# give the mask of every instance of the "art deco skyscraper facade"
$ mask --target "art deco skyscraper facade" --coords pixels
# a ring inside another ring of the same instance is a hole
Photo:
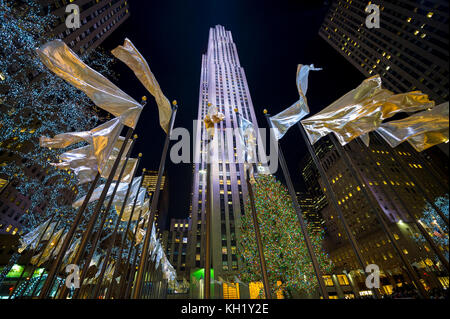
[[[440,103],[448,100],[449,93],[448,34],[449,2],[443,0],[421,1],[398,0],[394,1],[371,1],[380,6],[380,28],[367,29],[365,22],[368,15],[364,10],[370,2],[361,0],[345,1],[333,1],[329,12],[319,32],[320,36],[339,52],[350,62],[367,77],[377,74],[382,76],[384,86],[389,89],[398,93],[414,90],[420,90],[427,94],[436,102]]]
[[[233,278],[240,266],[236,253],[237,241],[239,237],[240,218],[244,211],[244,205],[246,201],[247,191],[243,168],[243,164],[239,164],[236,158],[240,150],[240,146],[231,129],[239,128],[234,108],[238,109],[242,116],[251,121],[256,129],[258,127],[251,98],[244,71],[240,64],[237,50],[230,31],[225,30],[223,26],[219,25],[210,29],[207,53],[202,56],[202,63],[200,85],[198,113],[198,121],[196,125],[194,152],[195,161],[193,175],[193,185],[191,218],[192,222],[190,232],[187,265],[193,268],[203,268],[205,259],[205,241],[206,175],[207,131],[202,121],[207,111],[208,103],[215,105],[225,116],[224,121],[216,125],[217,129],[214,139],[218,142],[214,147],[211,167],[212,211],[211,231],[212,235],[211,251],[215,280],[220,276],[224,278]]]
[[[96,48],[116,29],[130,16],[128,1],[124,0],[40,0],[41,3],[45,10],[50,10],[51,14],[59,18],[59,19],[51,31],[71,47],[71,49],[80,54]],[[77,29],[67,29],[65,22],[67,14],[65,11],[68,4],[75,4],[79,6],[80,10],[80,18],[81,26]]]

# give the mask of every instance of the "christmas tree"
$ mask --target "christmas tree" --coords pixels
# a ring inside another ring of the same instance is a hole
[[[292,201],[285,186],[270,175],[260,175],[252,186],[255,196],[255,203],[261,235],[262,244],[267,267],[268,277],[273,294],[281,290],[291,296],[293,292],[308,293],[313,293],[318,286],[314,271]],[[238,252],[243,261],[244,266],[240,275],[242,281],[247,282],[261,281],[261,273],[250,204],[247,200],[245,214],[241,219],[241,237]],[[321,247],[323,238],[323,233],[308,231],[322,272],[327,274],[331,269],[331,261]],[[277,286],[280,281],[282,286]]]
[[[449,256],[449,233],[448,226],[431,205],[428,203],[423,210],[423,214],[419,221],[422,224],[436,244],[442,247],[444,255],[448,260]],[[443,212],[447,219],[449,215],[449,199],[448,195],[442,197],[438,197],[435,201],[435,205]],[[419,235],[415,238],[418,243],[423,244],[427,243],[426,239],[421,235]],[[438,259],[436,255],[436,262]]]
[[[59,18],[49,13],[49,9],[42,6],[39,0],[0,0],[0,24],[2,28],[0,35],[0,177],[5,180],[22,194],[30,199],[31,205],[25,208],[27,213],[21,216],[21,234],[26,232],[47,220],[57,211],[64,219],[58,228],[65,227],[70,224],[75,211],[71,206],[70,195],[86,193],[86,187],[78,187],[76,178],[72,172],[53,168],[49,163],[58,161],[58,156],[69,149],[54,150],[40,147],[38,140],[40,136],[53,136],[60,133],[93,129],[101,119],[92,102],[85,94],[53,74],[42,64],[35,51],[36,48],[56,38],[52,31],[54,26],[58,24]],[[81,56],[89,65],[107,77],[115,79],[114,72],[110,71],[114,58],[101,51],[90,51]],[[20,255],[16,252],[0,275],[0,283]],[[73,149],[84,145],[79,143],[69,148]]]
[[[0,38],[0,156],[3,160],[0,164],[0,176],[10,182],[22,194],[31,199],[31,206],[27,208],[30,213],[25,216],[22,230],[26,231],[40,223],[55,211],[71,210],[70,205],[61,195],[70,192],[78,192],[76,178],[70,171],[58,170],[49,165],[50,162],[57,162],[57,156],[68,149],[54,150],[40,147],[38,141],[39,136],[52,136],[64,132],[89,130],[95,127],[99,119],[92,102],[85,94],[53,74],[43,65],[35,52],[37,47],[55,38],[51,31],[57,17],[45,12],[38,0],[9,1],[0,0],[0,23],[2,30]],[[83,59],[98,71],[110,77],[114,75],[110,70],[113,58],[101,52],[94,51],[84,55]],[[78,143],[70,148],[76,148],[82,146]],[[38,207],[41,213],[35,214]]]

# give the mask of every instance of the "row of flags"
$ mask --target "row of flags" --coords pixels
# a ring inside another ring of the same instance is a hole
[[[401,143],[407,141],[419,152],[438,144],[448,142],[449,138],[449,102],[436,106],[434,101],[429,100],[428,95],[418,91],[396,94],[382,87],[382,81],[380,76],[376,75],[365,80],[356,88],[346,94],[324,109],[309,118],[304,119],[309,113],[309,109],[305,95],[308,87],[308,75],[311,70],[315,71],[321,70],[312,66],[299,65],[297,73],[297,85],[301,99],[292,106],[278,114],[270,118],[275,132],[275,136],[277,140],[281,139],[290,127],[300,122],[307,134],[310,143],[314,144],[321,138],[331,133],[335,135],[342,146],[359,137],[368,147],[369,143],[369,133],[375,131],[384,138],[391,147],[396,147]],[[413,114],[404,119],[386,122],[386,120],[401,112],[404,113]]]
[[[136,158],[126,158],[133,142],[119,135],[124,126],[135,129],[144,106],[124,92],[105,77],[88,66],[61,40],[55,40],[45,44],[36,50],[39,57],[45,66],[58,76],[82,91],[91,99],[96,106],[114,115],[114,118],[88,131],[62,133],[53,137],[41,136],[40,141],[41,147],[60,149],[68,148],[82,142],[88,145],[66,151],[58,157],[59,162],[50,164],[59,169],[72,170],[76,176],[79,185],[94,181],[98,172],[103,179],[110,176],[115,162],[120,161],[113,180],[107,191],[107,197],[111,196],[117,185],[117,190],[112,204],[118,215],[124,206],[122,221],[137,221],[139,214],[148,219],[150,206],[149,199],[145,199],[146,189],[141,186],[142,176],[133,178],[136,174],[138,162]],[[165,133],[169,134],[169,124],[172,108],[151,71],[146,61],[129,39],[125,39],[124,44],[113,50],[112,54],[131,68],[139,80],[154,98],[158,107],[160,124]],[[56,224],[48,220],[20,238],[20,253],[27,249],[37,250],[40,241],[44,243],[37,255],[33,256],[32,263],[41,265],[50,258],[58,255],[67,234],[63,229],[55,231]],[[162,266],[164,276],[171,280],[176,279],[175,271],[159,248],[152,253]],[[69,247],[64,258],[66,265],[75,256],[80,240],[76,238]],[[103,184],[97,187],[90,198],[89,203],[98,200],[107,185]],[[106,272],[106,278],[112,279],[115,265],[111,262]],[[75,208],[80,207],[85,199],[85,195],[71,204]],[[90,264],[97,264],[101,257],[97,252]],[[120,159],[117,158],[126,140],[124,150]],[[125,199],[128,188],[130,193],[125,204]],[[119,176],[123,167],[124,172],[119,181]]]

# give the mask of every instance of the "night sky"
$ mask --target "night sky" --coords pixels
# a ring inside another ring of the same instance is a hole
[[[209,28],[219,24],[231,31],[238,50],[241,65],[245,71],[253,103],[260,127],[268,127],[262,112],[266,107],[272,115],[294,104],[299,98],[295,80],[297,64],[312,64],[325,70],[310,73],[307,97],[312,114],[316,113],[356,86],[364,79],[363,75],[320,37],[318,31],[328,10],[328,1],[284,1],[271,2],[243,0],[211,1],[147,1],[129,0],[131,17],[119,27],[102,45],[105,49],[110,50],[122,43],[126,36],[130,39],[147,60],[164,93],[170,101],[176,99],[180,105],[175,127],[184,127],[192,131],[192,120],[197,118],[201,55],[206,52]],[[144,95],[148,95],[149,101],[142,114],[136,132],[140,137],[133,153],[143,153],[142,167],[157,170],[164,139],[164,133],[159,125],[158,113],[154,100],[126,66],[119,61],[115,67],[120,76],[118,84],[123,90],[138,100]],[[170,186],[170,206],[169,218],[183,218],[188,217],[192,178],[192,164],[172,164],[169,160],[167,168]],[[299,162],[307,153],[306,147],[300,136],[299,129],[293,126],[281,142],[296,189],[301,192],[304,186],[300,175]]]

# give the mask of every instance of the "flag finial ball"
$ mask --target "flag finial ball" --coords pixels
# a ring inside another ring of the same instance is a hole
[[[139,152],[138,157],[142,157],[142,153],[140,153]]]
[[[143,172],[146,172],[146,170],[147,169],[143,168]]]
[[[212,105],[209,101],[208,106],[209,107]]]
[[[137,133],[136,135],[135,133],[133,137],[135,138],[133,139],[135,139],[139,138],[138,137]]]
[[[263,112],[264,114],[268,114],[268,110],[266,109],[264,109]]]
[[[237,114],[238,112],[238,108],[235,108],[234,110]]]
[[[172,103],[174,106],[177,105],[177,101],[175,100],[174,99]]]
[[[147,97],[145,96],[143,96],[142,99],[142,101],[147,101]]]

